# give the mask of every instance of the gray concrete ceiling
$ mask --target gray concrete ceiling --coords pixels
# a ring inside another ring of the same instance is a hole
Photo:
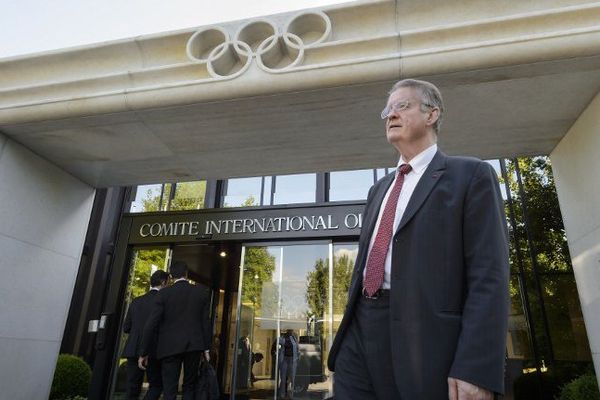
[[[341,87],[235,100],[14,125],[5,125],[0,128],[7,135],[89,184],[97,187],[175,181],[368,168],[393,165],[398,157],[387,143],[379,113],[386,100],[386,93],[392,82],[380,82],[366,85]],[[447,115],[439,138],[441,147],[449,154],[473,155],[484,159],[525,155],[549,154],[600,89],[600,56],[427,77],[441,87],[447,107]]]

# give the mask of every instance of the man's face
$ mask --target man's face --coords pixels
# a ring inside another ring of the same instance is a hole
[[[426,139],[431,133],[431,113],[428,109],[425,113],[421,109],[421,101],[419,92],[412,88],[402,87],[393,92],[390,96],[388,100],[387,106],[407,102],[408,108],[398,111],[391,111],[386,120],[386,136],[389,143],[394,144],[408,144]]]

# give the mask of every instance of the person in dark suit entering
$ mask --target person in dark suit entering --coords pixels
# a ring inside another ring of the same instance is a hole
[[[334,397],[343,400],[487,400],[502,392],[509,303],[508,287],[509,271],[507,226],[496,173],[489,164],[474,158],[448,156],[437,149],[437,137],[444,109],[440,90],[429,82],[407,79],[393,85],[381,116],[385,121],[387,141],[399,152],[398,169],[375,184],[369,192],[365,208],[357,258],[349,291],[348,304],[328,358],[328,368],[334,372]]]
[[[150,339],[157,331],[158,335],[156,353],[162,364],[162,371],[164,395],[164,400],[176,400],[178,384],[182,364],[184,372],[183,381],[183,400],[193,399],[198,377],[198,368],[203,356],[208,362],[211,336],[211,326],[209,317],[210,297],[209,289],[202,285],[191,285],[187,279],[187,264],[177,260],[169,267],[174,283],[160,291],[157,297],[155,306],[144,328],[140,357],[138,361],[141,368],[145,368],[150,350]]]
[[[145,294],[132,300],[124,321],[123,330],[128,336],[123,352],[122,356],[127,358],[127,399],[132,400],[137,400],[140,394],[144,376],[144,371],[138,367],[138,358],[140,353],[142,336],[144,327],[150,315],[156,299],[159,290],[166,286],[169,275],[164,271],[158,270],[153,273],[150,279],[151,289]],[[144,397],[144,400],[154,400],[159,398],[162,391],[162,382],[160,362],[156,358],[155,346],[157,345],[155,336],[151,341],[150,350],[146,370],[146,374],[149,385],[149,388]]]

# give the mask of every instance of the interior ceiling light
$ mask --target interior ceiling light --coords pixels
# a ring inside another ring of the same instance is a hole
[[[227,253],[225,251],[221,251],[219,254],[221,258],[222,257],[223,258],[227,256]]]

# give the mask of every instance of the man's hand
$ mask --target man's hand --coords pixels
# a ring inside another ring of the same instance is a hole
[[[449,400],[493,400],[493,393],[490,391],[464,381],[457,379],[448,377],[449,396]]]
[[[138,359],[138,367],[143,370],[146,370],[146,368],[148,361],[148,356],[140,356]]]
[[[210,350],[209,352],[208,350],[204,352],[204,356],[206,361],[209,362],[210,362]]]

